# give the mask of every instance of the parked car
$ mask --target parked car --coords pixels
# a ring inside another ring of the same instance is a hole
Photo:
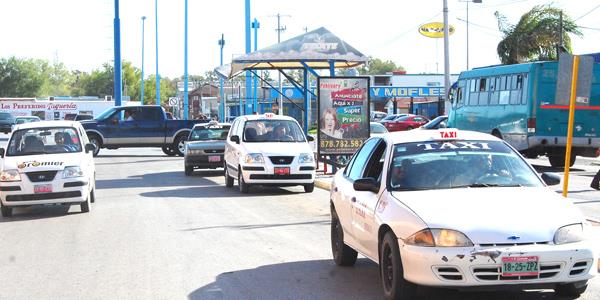
[[[370,114],[370,121],[372,122],[376,122],[380,121],[388,115],[386,112],[375,111],[371,111]]]
[[[77,115],[76,113],[68,113],[64,115],[63,119],[65,120],[72,121],[76,119]]]
[[[86,213],[90,211],[90,203],[94,203],[95,177],[95,167],[92,155],[95,146],[89,142],[80,123],[71,121],[44,121],[20,124],[16,125],[6,148],[0,148],[0,156],[4,161],[0,174],[0,205],[2,217],[12,216],[13,208],[21,206],[52,204],[79,204],[82,212]]]
[[[420,127],[422,129],[432,129],[447,128],[447,119],[448,119],[447,115],[443,115],[437,117]]]
[[[170,156],[177,155],[183,156],[185,144],[193,125],[200,123],[207,123],[207,121],[201,120],[168,120],[164,110],[161,106],[151,105],[146,105],[142,106],[123,106],[113,107],[105,111],[94,119],[81,122],[91,142],[98,147],[94,152],[95,157],[101,148],[115,149],[119,148],[140,147],[161,147],[164,153]]]
[[[238,117],[233,122],[225,148],[225,181],[227,187],[232,187],[235,179],[237,179],[240,192],[248,193],[251,187],[257,185],[289,186],[300,185],[304,187],[304,191],[310,194],[314,189],[315,171],[316,167],[313,152],[308,142],[313,140],[311,136],[307,138],[296,120],[292,117],[275,115],[270,112],[263,115],[250,115]]]
[[[430,121],[426,117],[418,115],[405,115],[407,116],[402,116],[382,124],[391,132],[395,131],[410,130],[420,127]]]
[[[391,114],[389,115],[388,115],[379,121],[379,122],[383,124],[387,122],[392,121],[397,118],[401,116],[404,116],[408,114]]]
[[[2,132],[6,134],[11,132],[12,128],[15,123],[15,119],[13,115],[9,112],[0,112],[0,132]]]
[[[540,174],[506,142],[488,134],[450,129],[397,132],[367,140],[344,169],[337,172],[332,182],[330,195],[331,223],[331,244],[334,263],[343,266],[354,266],[358,252],[378,264],[384,299],[414,299],[418,285],[459,289],[468,288],[483,288],[501,290],[511,287],[525,289],[532,286],[555,289],[557,295],[576,297],[586,291],[587,283],[597,272],[598,250],[591,230],[580,210],[571,201],[567,201],[547,185],[558,185],[562,179],[557,174],[545,173]]]
[[[85,114],[78,114],[75,118],[74,120],[76,121],[91,120],[94,118],[93,115]]]
[[[37,122],[41,121],[39,117],[35,116],[19,116],[15,117],[15,125],[18,124],[20,124],[32,122]]]
[[[371,137],[376,136],[380,136],[386,133],[388,133],[388,130],[382,124],[375,122],[370,122],[370,135]]]
[[[225,144],[231,124],[212,122],[207,124],[197,124],[193,127],[185,144],[184,164],[185,174],[187,176],[191,175],[196,168],[201,169],[216,169],[224,166],[224,157]]]

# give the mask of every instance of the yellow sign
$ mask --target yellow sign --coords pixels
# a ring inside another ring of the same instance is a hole
[[[420,26],[419,27],[419,33],[427,37],[434,38],[443,38],[444,36],[444,24],[440,22],[432,22],[430,23],[424,24]],[[455,29],[451,24],[449,27],[449,35],[452,35],[454,33]]]

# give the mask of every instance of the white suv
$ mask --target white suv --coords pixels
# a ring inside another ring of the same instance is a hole
[[[278,116],[271,113],[262,115],[249,115],[236,118],[232,124],[225,148],[225,179],[227,187],[232,187],[234,179],[238,180],[239,189],[243,193],[247,193],[251,185],[292,186],[301,184],[306,192],[314,191],[315,166],[314,155],[301,128],[295,119],[285,116]]]

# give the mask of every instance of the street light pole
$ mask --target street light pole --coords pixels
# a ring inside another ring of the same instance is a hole
[[[459,1],[462,2],[466,2],[466,69],[469,70],[469,2],[478,3],[482,3],[482,0],[470,0],[466,1]]]
[[[246,37],[245,44],[245,53],[248,54],[251,52],[251,26],[250,15],[251,17],[250,10],[250,0],[245,0],[245,39]],[[250,71],[246,71],[245,75],[245,95],[246,101],[244,111],[247,111],[248,100],[252,100],[252,93],[251,89],[252,85],[252,81],[251,77],[252,75]],[[253,107],[253,111],[257,108]],[[240,112],[240,116],[244,112]]]
[[[160,105],[160,77],[159,73],[158,54],[158,14],[157,1],[159,0],[155,0],[155,28],[156,54],[156,105]]]
[[[220,96],[221,100],[219,114],[219,121],[221,122],[225,122],[225,112],[226,106],[225,104],[226,100],[224,97],[223,82],[223,78],[221,77],[219,78],[220,88]],[[224,34],[222,34],[222,38],[218,41],[218,45],[220,46],[220,66],[224,65],[223,64],[223,49],[225,42],[224,38]]]
[[[122,98],[122,71],[121,60],[120,37],[120,29],[119,6],[119,0],[115,0],[114,4],[115,4],[114,32],[114,96],[115,106],[120,106]]]
[[[281,73],[278,69],[278,78],[279,98],[279,115],[283,115],[283,103],[282,88]],[[276,30],[278,34],[277,37],[277,41],[279,45],[281,38],[281,33],[286,30],[286,26],[282,26],[280,25],[280,21],[281,17],[292,17],[289,15],[282,15],[279,13],[276,15],[277,19],[277,26]]]
[[[448,103],[448,94],[450,86],[450,76],[449,71],[450,73],[449,54],[449,32],[448,15],[448,11],[447,0],[443,0],[443,5],[444,35],[444,90],[445,102]]]
[[[141,76],[140,97],[140,101],[141,105],[144,105],[144,49],[145,45],[144,41],[145,37],[145,21],[146,17],[142,15],[141,19],[142,21],[142,50],[141,71]]]
[[[254,111],[258,113],[259,111],[258,103],[257,90],[258,81],[257,77],[253,75],[253,91],[254,107]],[[251,25],[254,30],[254,49],[255,53],[257,51],[258,33],[258,29],[260,28],[260,24],[257,20],[255,17]]]
[[[187,121],[189,116],[188,95],[188,0],[185,0],[184,3],[185,8],[184,11],[184,104],[183,102],[184,110],[184,114],[183,119]]]

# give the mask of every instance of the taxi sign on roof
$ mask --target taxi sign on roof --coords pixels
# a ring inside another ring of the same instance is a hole
[[[458,137],[458,130],[456,129],[441,129],[437,132],[439,132],[439,136],[440,135],[438,139],[444,140],[451,139],[457,139]]]
[[[273,118],[275,115],[272,113],[265,113],[264,116],[266,118]]]

